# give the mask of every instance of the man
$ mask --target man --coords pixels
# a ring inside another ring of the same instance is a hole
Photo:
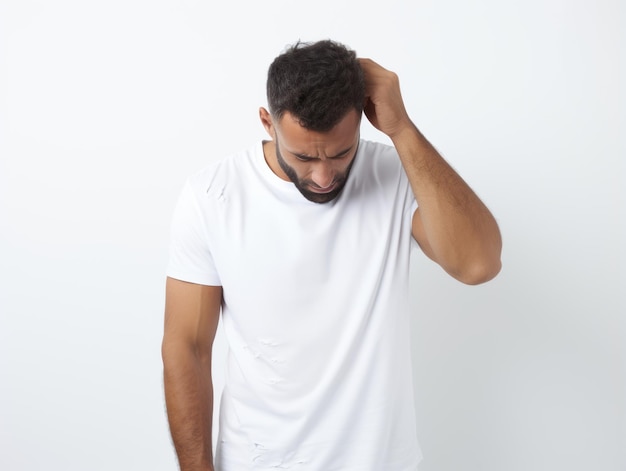
[[[234,471],[267,469],[393,471],[415,470],[421,457],[415,432],[409,346],[408,271],[412,241],[456,279],[472,285],[494,278],[500,268],[501,240],[497,224],[486,207],[421,134],[405,111],[397,76],[369,59],[357,59],[354,52],[335,42],[323,41],[311,44],[297,44],[275,59],[269,69],[267,86],[269,109],[260,108],[260,119],[272,140],[209,166],[188,179],[173,219],[171,259],[168,271],[163,352],[166,402],[172,436],[182,471]],[[211,350],[220,312],[229,348],[226,383],[222,398],[216,460],[212,455],[212,409]],[[362,111],[376,128],[390,137],[394,147],[361,140],[359,130]]]

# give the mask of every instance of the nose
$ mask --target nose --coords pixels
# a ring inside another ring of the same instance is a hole
[[[312,171],[311,178],[312,182],[320,189],[324,189],[329,187],[333,184],[335,177],[335,172],[330,164],[324,161],[316,162],[316,163]]]

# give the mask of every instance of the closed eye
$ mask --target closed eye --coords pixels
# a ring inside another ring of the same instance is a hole
[[[333,160],[337,159],[340,159],[345,157],[348,156],[351,150],[352,149],[347,149],[336,155],[328,158]]]
[[[345,149],[333,156],[328,157],[328,159],[332,160],[339,159],[343,158],[349,155],[351,150],[352,150],[352,147]],[[309,162],[313,160],[317,159],[317,157],[308,156],[303,154],[292,153],[299,161],[304,162]]]

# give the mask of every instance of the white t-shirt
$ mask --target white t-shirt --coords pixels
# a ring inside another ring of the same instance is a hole
[[[416,436],[409,338],[408,281],[411,246],[411,220],[416,204],[395,148],[362,140],[343,192],[333,201],[322,205],[306,200],[292,183],[275,176],[264,159],[262,144],[213,164],[193,175],[184,186],[173,220],[169,277],[199,284],[223,286],[222,323],[229,347],[226,383],[221,403],[217,461],[219,471],[233,471],[287,468],[296,470],[337,471],[415,471],[421,456]]]

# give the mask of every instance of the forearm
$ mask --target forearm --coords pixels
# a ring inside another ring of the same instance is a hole
[[[176,348],[164,342],[163,351],[165,397],[171,434],[178,457],[181,471],[213,471],[212,440],[212,426],[213,392],[211,377],[211,358],[210,354],[201,355],[190,349]]]
[[[500,269],[501,238],[497,223],[488,209],[460,176],[454,171],[414,125],[410,123],[391,138],[399,154],[419,206],[418,216],[414,221],[413,232],[427,248],[426,253],[441,265],[449,274],[466,283],[474,284],[486,281],[494,277]]]

